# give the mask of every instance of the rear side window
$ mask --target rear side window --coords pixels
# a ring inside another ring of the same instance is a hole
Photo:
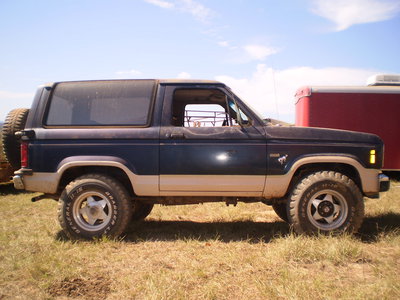
[[[137,126],[143,126],[149,123],[150,110],[155,81],[151,80],[122,80],[118,81],[99,81],[77,82],[67,82],[57,84],[52,94],[45,124],[49,126],[116,126],[120,125]]]

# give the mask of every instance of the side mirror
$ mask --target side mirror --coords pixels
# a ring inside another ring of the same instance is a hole
[[[241,119],[239,123],[242,127],[250,126],[253,125],[252,120],[245,120]]]

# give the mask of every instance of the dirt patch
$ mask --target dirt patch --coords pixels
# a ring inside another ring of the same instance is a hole
[[[48,288],[48,291],[51,296],[59,296],[76,297],[80,297],[90,299],[105,299],[110,292],[111,291],[110,286],[111,283],[109,279],[100,276],[95,278],[68,278],[64,279],[60,282],[55,283]]]

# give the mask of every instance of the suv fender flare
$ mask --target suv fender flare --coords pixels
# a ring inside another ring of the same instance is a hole
[[[121,158],[112,156],[73,156],[63,159],[58,165],[56,174],[57,174],[56,186],[58,186],[59,182],[63,175],[68,169],[76,167],[115,167],[121,169],[128,177],[134,190],[136,195],[146,195],[159,196],[159,176],[153,175],[138,175],[134,167]]]
[[[381,170],[375,169],[370,169],[366,168],[354,158],[344,155],[315,155],[311,156],[303,157],[293,162],[293,163],[284,175],[267,175],[264,192],[263,196],[268,199],[273,198],[281,198],[286,194],[292,179],[296,171],[301,167],[309,164],[328,163],[330,164],[337,163],[348,165],[353,167],[358,172],[361,182],[360,188],[364,194],[373,194],[378,193],[380,188],[379,186],[378,177]]]

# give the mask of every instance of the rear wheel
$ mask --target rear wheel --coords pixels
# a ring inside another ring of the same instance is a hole
[[[340,173],[331,171],[323,171],[311,174],[299,182],[291,194],[289,212],[290,210],[289,220],[296,232],[309,234],[316,233],[336,233],[347,232],[352,233],[358,230],[361,225],[364,214],[364,204],[362,195],[356,184],[346,176]]]
[[[79,238],[90,239],[103,236],[116,237],[122,234],[125,230],[131,217],[132,211],[128,192],[118,181],[111,177],[99,174],[89,174],[78,178],[69,184],[65,189],[60,197],[58,214],[60,223],[67,236],[73,239]]]

